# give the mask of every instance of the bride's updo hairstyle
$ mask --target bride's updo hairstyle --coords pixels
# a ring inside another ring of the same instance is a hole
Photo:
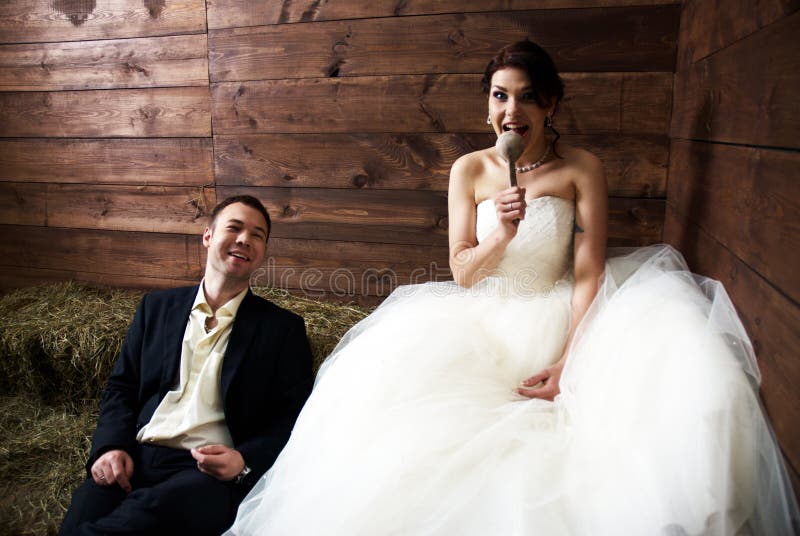
[[[491,80],[494,73],[503,68],[517,68],[526,73],[531,83],[534,95],[534,99],[538,106],[545,108],[555,98],[556,103],[554,114],[564,94],[564,84],[552,59],[544,49],[527,39],[503,47],[491,60],[485,70],[481,83],[483,92],[488,94],[491,87]],[[556,144],[561,135],[551,124],[549,127],[555,135],[552,145],[553,153],[560,158],[556,150]]]

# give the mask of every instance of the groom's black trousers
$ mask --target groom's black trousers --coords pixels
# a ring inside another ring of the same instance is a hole
[[[143,534],[151,535],[166,534],[219,535],[232,524],[239,503],[245,495],[245,490],[233,482],[223,482],[198,471],[196,462],[188,451],[143,444],[133,456],[134,470],[131,480],[132,490],[128,495],[117,485],[100,486],[89,477],[75,492],[58,535]]]

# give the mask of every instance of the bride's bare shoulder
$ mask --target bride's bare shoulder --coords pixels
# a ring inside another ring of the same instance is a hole
[[[453,165],[451,173],[451,177],[457,174],[469,177],[477,177],[483,174],[489,166],[495,164],[494,159],[494,147],[489,148],[468,153],[458,158]]]
[[[559,144],[557,150],[563,158],[566,163],[581,168],[587,169],[595,168],[602,165],[600,159],[594,154],[587,150],[570,145],[564,144]]]
[[[580,183],[601,181],[605,180],[603,165],[600,159],[595,155],[589,151],[569,145],[564,144],[563,146],[559,146],[558,151],[562,157],[564,165],[568,167],[572,176],[574,181]]]

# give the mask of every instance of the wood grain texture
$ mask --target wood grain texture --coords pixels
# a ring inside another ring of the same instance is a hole
[[[797,358],[797,350],[800,346],[800,307],[736,256],[670,205],[667,210],[665,226],[665,241],[674,245],[685,255],[692,270],[721,281],[728,292],[753,343],[762,375],[761,396],[783,451],[793,467],[800,467],[800,391],[796,388],[800,381],[800,362]]]
[[[34,0],[9,0],[0,3],[0,43],[54,42],[138,37],[195,33],[203,33],[205,29],[205,2],[201,0]]]
[[[451,75],[419,75],[275,80],[212,84],[212,110],[215,134],[374,132],[412,133],[437,132],[486,132],[486,97],[480,91],[480,75],[455,74]],[[669,119],[672,73],[565,73],[567,94],[555,119],[557,128],[563,133],[621,132],[626,133],[666,134]],[[626,96],[623,115],[622,95]]]
[[[185,88],[173,88],[71,91],[59,92],[24,92],[0,93],[0,137],[206,137],[211,135],[211,120],[208,89],[204,87],[189,87]]]
[[[265,205],[271,216],[273,227],[271,236],[282,238],[314,239],[398,244],[447,246],[447,201],[445,192],[396,190],[263,187],[234,187],[218,186],[217,195],[221,199],[234,195],[248,194],[259,198]]]
[[[665,201],[654,199],[616,198],[609,198],[608,232],[608,247],[625,246],[645,246],[661,242],[662,237],[665,208]]]
[[[301,290],[311,297],[325,297],[329,294],[340,297],[348,295],[385,297],[398,285],[436,280],[441,281],[452,279],[448,265],[448,248],[438,246],[411,246],[399,247],[393,244],[368,243],[364,242],[286,239],[276,237],[269,240],[267,264],[250,280],[254,284]]]
[[[0,181],[99,184],[190,186],[214,185],[212,140],[208,138],[103,139],[16,139],[0,139]]]
[[[268,186],[426,190],[447,191],[450,168],[457,158],[470,152],[492,146],[496,138],[494,134],[479,134],[264,134],[233,136],[216,136],[214,140],[215,174],[218,185]],[[559,142],[583,148],[596,154],[604,164],[611,196],[665,197],[669,143],[665,136],[595,135],[565,135]],[[0,169],[2,165],[2,142],[0,142]]]
[[[200,281],[205,260],[205,252],[199,234],[184,235],[164,233],[151,233],[35,227],[12,225],[2,225],[0,231],[8,238],[0,243],[0,266],[25,270],[30,268],[83,273],[95,273],[124,275],[129,282],[139,277],[160,279],[165,278]]]
[[[206,226],[211,209],[216,205],[215,189],[157,186],[121,186],[93,185],[90,189],[84,185],[62,184],[47,185],[47,221],[49,226],[79,229],[98,229],[157,233],[200,234]]]
[[[719,2],[711,2],[704,0],[687,0],[683,6],[680,23],[681,28],[676,69],[680,71],[688,67],[693,63],[722,49],[774,22],[798,10],[800,4],[799,0],[726,0],[723,7]]]
[[[536,9],[556,9],[602,7],[612,7],[679,4],[680,0],[438,0],[434,2],[427,0],[350,0],[346,2],[320,2],[316,0],[285,1],[247,0],[207,0],[209,28],[217,28],[334,20],[453,13],[506,11]]]
[[[751,145],[797,148],[800,135],[800,108],[796,104],[796,88],[800,87],[800,57],[797,37],[800,32],[800,11],[787,17],[693,65],[676,76],[671,138],[700,139]]]
[[[205,260],[205,252],[198,234],[186,235],[113,231],[61,229],[0,224],[0,231],[11,238],[0,244],[0,289],[9,290],[21,285],[72,279],[103,285],[139,288],[166,287],[197,283],[202,276]],[[390,293],[398,284],[451,279],[447,261],[447,247],[403,247],[387,244],[270,238],[265,265],[253,275],[251,283],[295,290],[312,297],[369,303],[375,303]]]
[[[28,267],[23,268],[0,265],[0,295],[21,287],[36,286],[66,281],[75,281],[98,287],[147,289],[166,288],[172,288],[182,286],[196,285],[199,280],[193,279],[172,279],[165,277],[150,277],[125,274],[109,274],[92,272],[34,268]]]
[[[0,183],[0,224],[36,225],[41,226],[46,225],[47,190],[47,186],[42,184],[18,183],[7,183]]]
[[[800,273],[797,269],[800,264],[800,199],[797,182],[800,165],[800,153],[674,140],[672,144],[668,199],[678,212],[702,229],[792,299],[800,303]]]
[[[210,76],[212,81],[226,81],[401,74],[462,73],[482,73],[489,59],[505,44],[531,37],[549,52],[561,72],[644,71],[673,71],[679,16],[678,6],[614,9],[578,9],[502,12],[487,14],[476,13],[321,22],[312,24],[267,26],[209,31]]]
[[[273,221],[273,236],[290,239],[310,239],[447,247],[448,214],[446,194],[441,192],[412,191],[402,190],[290,188],[284,187],[237,187],[217,186],[217,196],[220,200],[231,195],[248,194],[259,198],[269,210]],[[609,243],[613,246],[646,245],[660,241],[663,225],[664,201],[649,199],[611,198],[609,212]]]
[[[193,35],[97,41],[11,45],[0,46],[0,91],[27,91],[185,86],[208,86],[207,37],[203,35]]]
[[[78,229],[95,229],[200,235],[207,224],[208,215],[216,202],[214,189],[155,186],[117,186],[95,185],[88,189],[86,185],[0,182],[0,224],[34,225]]]

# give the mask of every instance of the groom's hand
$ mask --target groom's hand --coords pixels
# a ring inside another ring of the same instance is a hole
[[[115,449],[106,452],[97,459],[92,466],[90,472],[95,483],[102,486],[117,484],[128,494],[131,490],[130,478],[133,476],[134,465],[131,456],[125,451],[119,449]]]
[[[240,453],[236,450],[226,446],[217,444],[200,447],[195,449],[191,449],[191,454],[197,462],[197,466],[200,471],[223,481],[230,481],[237,477],[245,467],[245,463]]]

